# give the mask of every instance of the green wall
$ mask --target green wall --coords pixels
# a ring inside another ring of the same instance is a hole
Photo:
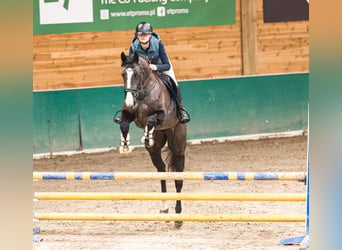
[[[309,73],[300,74],[290,74],[203,80],[180,82],[185,106],[191,115],[191,121],[188,125],[188,139],[193,139],[290,131],[307,129],[308,117]],[[121,107],[123,100],[123,86],[114,87],[38,92],[33,92],[33,120],[34,124],[33,139],[33,153],[41,153],[98,148],[112,147],[120,145],[120,133],[119,126],[112,121],[113,115]],[[140,145],[140,138],[143,132],[132,124],[131,129],[131,139],[133,145]]]

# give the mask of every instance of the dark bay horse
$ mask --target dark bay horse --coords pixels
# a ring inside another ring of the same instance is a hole
[[[168,155],[166,159],[169,171],[184,172],[185,156],[187,129],[186,125],[179,123],[176,111],[176,105],[170,96],[169,92],[165,85],[155,72],[150,69],[148,59],[136,53],[128,58],[122,51],[121,56],[123,70],[122,75],[124,82],[125,99],[121,111],[121,118],[114,118],[115,122],[119,123],[121,132],[121,140],[120,153],[127,153],[131,152],[129,138],[129,126],[131,122],[135,122],[136,126],[144,130],[142,141],[151,158],[152,162],[159,172],[166,172],[166,166],[162,158],[161,152],[163,147],[167,144],[168,150]],[[181,192],[183,184],[183,180],[175,180],[176,191]],[[180,200],[176,200],[175,213],[181,213],[182,209]],[[166,201],[162,201],[163,206],[160,212],[168,213],[168,209]],[[166,193],[166,181],[161,179],[161,191]],[[180,221],[176,221],[174,226],[179,227],[183,224]]]

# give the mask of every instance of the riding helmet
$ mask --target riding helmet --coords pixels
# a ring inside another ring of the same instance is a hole
[[[153,29],[150,23],[146,22],[143,22],[139,23],[136,27],[136,35],[140,35],[151,34],[153,31]]]

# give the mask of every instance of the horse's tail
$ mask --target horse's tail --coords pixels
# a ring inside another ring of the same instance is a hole
[[[184,154],[180,155],[175,155],[169,148],[168,151],[166,159],[167,164],[169,173],[170,172],[183,172],[184,168],[185,159],[185,155]]]

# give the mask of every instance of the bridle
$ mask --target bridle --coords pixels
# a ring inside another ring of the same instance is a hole
[[[150,74],[147,78],[145,75],[145,71],[141,70],[141,66],[135,66],[134,68],[132,67],[125,67],[125,70],[127,70],[127,68],[131,68],[133,70],[134,74],[139,75],[139,81],[137,85],[137,88],[129,88],[125,87],[124,90],[125,94],[130,93],[132,94],[135,100],[139,103],[143,101],[151,92],[155,86],[157,82],[157,80],[156,78],[152,85],[147,88],[144,88],[146,82],[148,82],[153,74],[151,71]]]

